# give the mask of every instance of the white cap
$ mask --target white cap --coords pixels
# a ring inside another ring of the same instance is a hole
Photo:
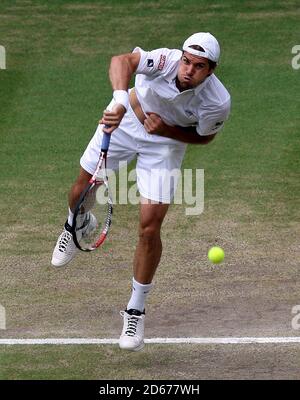
[[[215,62],[218,62],[220,55],[220,47],[218,42],[216,38],[211,34],[207,32],[200,32],[192,35],[184,42],[183,46],[183,50],[200,57],[203,57]],[[202,47],[204,51],[197,50],[189,47],[195,45]]]

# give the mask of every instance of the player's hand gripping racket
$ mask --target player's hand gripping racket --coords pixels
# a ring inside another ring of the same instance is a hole
[[[111,135],[103,132],[103,137],[99,159],[95,171],[88,184],[81,194],[74,211],[74,215],[72,227],[72,232],[74,243],[80,250],[89,252],[95,250],[105,241],[111,224],[113,209],[113,205],[108,183],[106,168],[107,153],[109,146]]]

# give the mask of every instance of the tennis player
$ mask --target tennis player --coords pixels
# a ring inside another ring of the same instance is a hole
[[[173,176],[171,183],[169,171],[180,169],[187,144],[209,144],[222,127],[230,112],[230,95],[226,89],[214,73],[220,54],[220,47],[215,37],[209,33],[194,33],[184,42],[182,50],[161,48],[147,52],[137,46],[132,53],[112,57],[109,74],[113,90],[113,99],[103,114],[96,131],[80,160],[81,171],[69,194],[69,215],[62,233],[59,237],[53,253],[52,264],[58,267],[64,266],[74,258],[78,251],[74,243],[70,231],[75,203],[94,171],[99,155],[103,131],[112,134],[108,157],[108,169],[118,169],[119,161],[130,161],[136,157],[137,186],[141,197],[138,239],[133,262],[133,271],[132,294],[125,310],[120,312],[123,317],[123,330],[119,342],[120,348],[135,351],[140,350],[144,345],[145,300],[153,285],[152,281],[162,254],[162,246],[160,234],[162,223],[173,198],[177,183]],[[129,89],[130,78],[136,73],[134,88]]]

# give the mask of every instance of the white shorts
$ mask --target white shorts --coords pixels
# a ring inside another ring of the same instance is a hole
[[[157,201],[163,203],[170,203],[174,196],[180,174],[180,170],[187,144],[157,135],[148,134],[144,127],[140,122],[133,111],[130,106],[128,110],[124,116],[119,126],[112,134],[107,159],[107,168],[115,171],[119,169],[119,163],[129,162],[136,158],[137,160],[136,167],[137,187],[141,196],[147,199]],[[103,133],[102,132],[103,125],[99,125],[94,135],[81,158],[80,163],[83,169],[93,175],[99,157]],[[108,107],[109,110],[113,106],[113,101]]]

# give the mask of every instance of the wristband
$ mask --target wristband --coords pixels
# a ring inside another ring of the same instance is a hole
[[[113,95],[113,97],[116,102],[117,103],[123,105],[126,110],[127,111],[129,104],[129,96],[127,91],[125,90],[114,90]]]

